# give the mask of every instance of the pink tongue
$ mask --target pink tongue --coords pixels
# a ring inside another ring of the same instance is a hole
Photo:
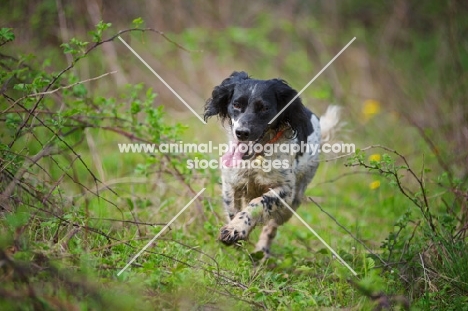
[[[239,144],[240,146],[241,142],[237,142],[237,144],[231,146],[229,151],[225,153],[222,157],[222,161],[224,166],[229,167],[233,167],[239,164],[239,161],[241,161],[243,156],[245,153],[240,151]]]

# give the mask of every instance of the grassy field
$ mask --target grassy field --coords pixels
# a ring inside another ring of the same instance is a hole
[[[47,44],[39,48],[45,37],[25,41],[28,32],[14,26],[21,3],[12,7],[11,26],[0,29],[0,55],[2,95],[0,102],[0,301],[1,310],[346,310],[468,310],[467,227],[467,129],[466,89],[468,61],[461,6],[446,24],[444,29],[460,40],[459,46],[432,28],[446,7],[426,4],[421,7],[433,17],[415,14],[411,30],[396,29],[392,14],[384,27],[355,13],[366,5],[361,1],[352,1],[335,11],[346,31],[312,13],[290,17],[279,9],[270,15],[250,7],[253,19],[217,27],[206,24],[173,29],[160,36],[148,19],[110,19],[91,27],[76,25],[64,44]],[[304,104],[320,116],[329,104],[340,104],[344,125],[336,140],[355,144],[358,149],[354,154],[323,155],[317,175],[308,188],[298,213],[358,274],[354,276],[296,217],[280,228],[268,261],[259,260],[259,254],[252,254],[259,229],[237,247],[226,247],[216,240],[225,219],[221,197],[220,173],[217,169],[193,170],[187,167],[188,159],[217,159],[219,154],[141,154],[119,152],[118,143],[225,143],[225,131],[214,118],[205,126],[117,39],[118,29],[133,29],[120,34],[200,115],[213,87],[235,70],[246,70],[257,79],[283,78],[299,91],[355,36],[356,40],[301,96]],[[203,189],[205,189],[165,231],[160,230]],[[191,10],[181,8],[177,20],[188,20]],[[381,17],[388,8],[375,6],[369,9]],[[65,17],[70,22],[75,8],[67,6]],[[49,13],[51,1],[43,1],[41,8]],[[417,22],[431,26],[431,37]],[[206,20],[200,12],[191,19]],[[138,258],[125,268],[138,253]]]

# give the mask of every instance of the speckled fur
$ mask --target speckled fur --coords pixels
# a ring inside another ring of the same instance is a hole
[[[221,229],[220,240],[229,244],[247,238],[249,234],[256,225],[264,224],[264,228],[255,249],[263,251],[268,256],[271,243],[276,234],[276,228],[288,220],[292,215],[291,211],[281,203],[278,198],[270,189],[280,196],[287,204],[295,210],[300,204],[306,188],[314,176],[318,167],[318,154],[313,155],[312,152],[300,154],[296,153],[290,154],[280,153],[262,157],[266,160],[288,160],[288,163],[292,164],[290,168],[273,169],[268,173],[261,169],[247,168],[222,168],[223,197],[224,207],[228,214],[229,223]],[[312,115],[311,121],[315,131],[308,138],[308,142],[312,144],[320,144],[320,122],[316,116]],[[297,139],[291,139],[283,138],[276,143],[281,144],[297,144]]]
[[[254,227],[258,225],[263,225],[263,229],[256,247],[256,251],[263,251],[266,257],[270,256],[270,246],[277,232],[277,228],[291,218],[292,214],[290,210],[284,206],[275,194],[279,195],[287,204],[295,210],[299,207],[306,189],[317,171],[319,154],[309,150],[309,152],[275,153],[269,156],[263,154],[259,157],[254,157],[248,161],[283,160],[288,160],[289,167],[276,169],[267,172],[260,168],[222,168],[222,197],[228,223],[221,228],[219,239],[224,243],[229,245],[241,240],[246,240]],[[297,93],[281,80],[257,80],[251,79],[244,73],[235,72],[219,86],[214,89],[212,98],[208,100],[205,109],[205,119],[213,115],[217,115],[224,119],[228,119],[230,124],[228,135],[230,142],[238,141],[236,130],[243,126],[253,133],[260,133],[263,128],[267,128],[265,137],[273,137],[280,126],[286,126],[286,130],[275,144],[300,144],[301,140],[314,145],[320,145],[322,136],[319,118],[302,105],[299,98],[284,112],[285,116],[276,123],[276,128],[268,129],[262,122],[271,120],[257,112],[250,113],[250,117],[242,119],[243,115],[233,111],[232,104],[236,97],[243,96],[246,100],[247,106],[260,99],[263,105],[272,105],[277,112]],[[277,95],[271,96],[272,92],[279,92],[274,88],[284,88],[286,86],[292,91],[287,96]],[[252,141],[262,136],[255,134],[247,140]],[[307,129],[307,135],[303,135],[305,131],[300,132],[300,128]],[[244,107],[243,113],[247,116],[248,108]],[[293,122],[302,122],[299,127]],[[270,115],[276,114],[274,110]]]

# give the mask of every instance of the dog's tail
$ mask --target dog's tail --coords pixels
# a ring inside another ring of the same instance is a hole
[[[329,141],[333,139],[337,131],[341,128],[340,121],[340,115],[341,107],[334,105],[330,105],[324,115],[320,117],[321,137],[323,143]]]

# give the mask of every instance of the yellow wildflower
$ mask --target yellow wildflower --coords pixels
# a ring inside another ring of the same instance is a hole
[[[380,102],[372,99],[369,99],[365,101],[362,108],[362,113],[364,117],[365,121],[369,119],[380,112]]]
[[[379,154],[373,154],[369,156],[369,160],[370,162],[374,161],[376,162],[380,162],[381,159],[381,155]]]
[[[369,188],[373,190],[374,190],[380,187],[380,181],[376,180],[377,181],[374,181],[369,184]]]

